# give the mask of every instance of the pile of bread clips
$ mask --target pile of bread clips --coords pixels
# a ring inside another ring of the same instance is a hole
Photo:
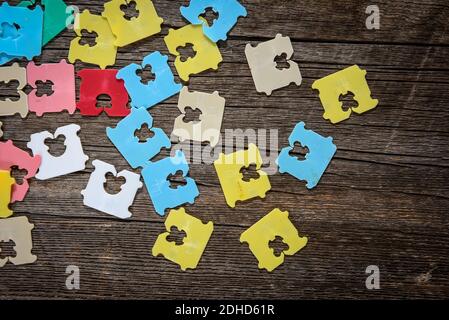
[[[189,166],[185,155],[180,149],[160,161],[151,161],[164,149],[171,149],[174,136],[179,141],[208,142],[213,148],[219,142],[226,101],[216,90],[210,93],[192,91],[176,81],[166,56],[157,51],[119,70],[105,67],[114,66],[118,49],[159,33],[163,21],[150,0],[113,0],[106,2],[101,15],[95,15],[86,10],[77,14],[61,0],[41,0],[44,9],[33,1],[24,1],[16,7],[4,3],[0,8],[0,66],[22,58],[30,60],[41,54],[42,47],[70,24],[74,26],[75,38],[71,41],[68,59],[52,63],[37,65],[32,61],[24,68],[15,63],[0,68],[0,82],[18,81],[18,99],[0,101],[0,117],[18,114],[24,119],[30,111],[41,117],[48,113],[68,112],[72,115],[77,109],[84,116],[96,117],[105,111],[110,117],[124,117],[115,128],[106,128],[106,135],[133,169],[139,168],[156,213],[165,217],[166,231],[158,236],[152,250],[154,256],[160,255],[180,265],[182,270],[196,268],[213,232],[213,222],[204,223],[182,207],[186,204],[193,204],[200,193],[195,180],[189,176]],[[55,132],[44,131],[32,134],[27,145],[33,155],[16,147],[12,141],[0,141],[0,241],[15,241],[16,257],[0,258],[0,268],[9,261],[15,265],[34,263],[37,257],[32,254],[32,225],[25,216],[14,217],[9,204],[24,200],[28,191],[30,179],[46,180],[84,170],[89,158],[84,152],[78,133],[81,127],[75,123],[58,128]],[[240,17],[247,17],[247,10],[236,0],[191,0],[189,5],[180,7],[180,14],[190,23],[178,29],[170,29],[164,39],[170,54],[175,56],[174,66],[179,77],[185,84],[189,77],[211,69],[218,70],[222,57],[217,42],[224,41]],[[257,260],[259,268],[272,271],[283,263],[285,255],[293,255],[306,246],[308,238],[300,235],[286,211],[274,209],[241,234],[240,242],[246,242]],[[307,182],[306,188],[314,189],[337,151],[332,137],[325,137],[305,128],[304,122],[298,122],[276,161],[281,174],[285,173]],[[349,118],[353,112],[360,114],[375,108],[379,100],[372,99],[366,78],[366,71],[355,65],[315,81],[311,88],[318,90],[325,118],[335,124]],[[129,219],[132,215],[128,208],[133,204],[137,191],[143,187],[140,174],[125,170],[118,173],[113,165],[95,158],[92,162],[94,170],[85,189],[80,191],[84,198],[84,205],[121,219]],[[247,149],[228,154],[220,154],[214,165],[227,204],[235,209],[237,202],[265,196],[271,188],[268,174],[262,170],[263,161],[257,145],[251,143]],[[268,95],[293,83],[300,87],[302,78],[298,64],[291,60],[294,52],[290,38],[279,34],[273,39],[254,46],[246,44],[245,53],[257,91]],[[160,128],[153,127],[151,108],[177,94],[180,113],[170,137]],[[108,173],[127,179],[117,195],[106,193],[104,185]],[[65,136],[66,152],[58,158],[51,155],[45,140]],[[81,78],[78,101],[76,101],[75,60],[96,65],[100,68],[79,70],[76,75]],[[352,92],[359,106],[343,110],[339,96]],[[167,240],[173,226],[187,234],[180,245]],[[289,248],[276,256],[269,243],[279,236]],[[183,121],[187,106],[202,112],[198,122]],[[297,142],[310,150],[302,161],[290,154]],[[51,95],[37,95],[38,81],[53,82]],[[255,164],[259,178],[244,180],[241,170]],[[149,65],[156,79],[144,84],[138,73]],[[82,30],[97,34],[95,46],[82,44]],[[173,189],[168,177],[182,171],[185,184]],[[142,142],[134,133],[146,124],[154,135]],[[111,108],[97,108],[97,98],[101,95],[111,96]],[[28,172],[21,183],[16,182],[11,173],[12,166]],[[195,55],[184,60],[177,49],[192,44]],[[139,16],[128,19],[123,13],[122,7],[134,4]],[[290,68],[277,69],[275,58],[285,54]],[[203,16],[210,9],[219,16],[210,25]],[[34,89],[27,95],[23,90],[27,85]]]

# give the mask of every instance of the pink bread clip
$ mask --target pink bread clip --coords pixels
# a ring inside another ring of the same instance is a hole
[[[34,88],[28,96],[29,111],[36,113],[39,117],[46,113],[54,113],[66,110],[71,114],[75,113],[76,107],[75,76],[74,65],[66,63],[66,60],[62,60],[58,63],[43,64],[37,67],[34,62],[30,62],[27,67],[27,78],[28,84]],[[51,81],[53,84],[52,88],[53,94],[49,95],[37,96],[36,81]]]
[[[29,189],[29,185],[28,180],[35,176],[40,166],[41,162],[41,158],[39,155],[32,157],[27,152],[20,149],[15,146],[11,140],[4,142],[0,142],[0,170],[10,170],[12,166],[17,166],[21,170],[27,170],[27,175],[23,179],[22,185],[16,182],[13,186],[13,190],[11,202],[12,203],[19,201],[23,201]]]

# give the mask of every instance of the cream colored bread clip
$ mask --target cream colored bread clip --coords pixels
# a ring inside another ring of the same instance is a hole
[[[5,100],[0,100],[0,116],[9,116],[13,115],[18,114],[23,118],[27,117],[28,111],[28,99],[26,94],[22,91],[25,87],[27,85],[26,68],[19,67],[18,63],[14,63],[12,66],[0,67],[0,82],[9,83],[12,81],[18,81],[17,93],[19,94],[19,100],[13,101],[8,98]]]
[[[0,258],[0,267],[3,267],[8,261],[16,265],[21,265],[33,263],[37,260],[36,256],[32,254],[33,243],[32,242],[32,231],[34,227],[34,224],[29,223],[28,218],[24,216],[16,217],[5,219],[0,219],[0,242],[6,242],[13,241],[15,245],[14,249],[16,253],[15,257]]]
[[[267,95],[271,95],[273,91],[287,86],[294,82],[298,87],[302,82],[302,78],[298,64],[290,59],[292,58],[294,51],[289,37],[285,37],[278,33],[274,39],[261,43],[254,47],[249,44],[246,45],[245,52],[251,72],[257,91],[266,93]],[[283,54],[286,55],[287,62],[289,66],[288,68],[278,69],[275,59]]]
[[[196,91],[190,92],[187,87],[183,87],[180,93],[178,103],[178,108],[182,114],[175,119],[174,128],[172,134],[172,138],[177,138],[182,142],[187,140],[191,140],[200,142],[204,142],[208,141],[212,147],[215,147],[219,141],[225,105],[225,99],[219,95],[216,91],[211,94]],[[185,122],[186,110],[189,107],[200,112],[199,121],[195,121]]]

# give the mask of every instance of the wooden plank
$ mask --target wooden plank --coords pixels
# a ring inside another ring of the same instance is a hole
[[[237,240],[244,228],[236,227],[217,227],[197,271],[180,272],[178,265],[169,264],[162,258],[151,258],[149,251],[158,233],[164,230],[161,223],[124,222],[99,219],[95,221],[83,218],[57,219],[51,216],[40,215],[33,217],[37,227],[36,252],[40,257],[39,262],[31,266],[5,266],[0,276],[3,280],[1,297],[40,297],[44,294],[56,298],[102,298],[106,297],[123,298],[139,297],[144,298],[193,298],[206,297],[220,299],[247,296],[253,298],[328,298],[332,297],[349,298],[395,298],[405,296],[412,298],[421,298],[447,294],[447,288],[436,281],[422,281],[422,275],[428,272],[436,279],[445,279],[448,269],[447,261],[444,257],[447,251],[446,236],[438,234],[425,234],[421,242],[415,242],[415,234],[396,231],[346,222],[334,223],[333,228],[339,232],[330,232],[325,223],[311,219],[306,214],[301,217],[302,233],[312,231],[311,244],[300,254],[287,258],[286,264],[272,274],[258,271],[255,259],[244,245],[240,245]],[[387,274],[383,280],[383,291],[367,291],[364,286],[364,268],[371,263],[378,264]],[[81,291],[71,292],[65,289],[65,266],[77,264],[81,270]],[[432,249],[432,263],[427,263],[428,249]],[[16,284],[20,281],[20,287],[5,279],[14,279]],[[245,280],[245,287],[241,286],[242,274]],[[42,292],[42,283],[45,283],[45,293]],[[49,250],[53,251],[51,255],[45,254]],[[293,216],[297,223],[299,218]],[[50,272],[52,279],[48,279]]]
[[[365,12],[366,8],[374,3],[367,1],[357,1],[345,0],[337,2],[327,1],[297,0],[247,0],[241,1],[248,10],[248,19],[241,19],[231,33],[231,37],[258,38],[273,38],[278,32],[296,39],[311,41],[318,40],[328,42],[410,43],[441,45],[449,44],[447,20],[448,10],[447,2],[443,0],[425,0],[417,2],[393,1],[382,0],[376,2],[381,12],[380,30],[367,30],[365,23],[368,16]],[[157,0],[154,4],[160,16],[164,17],[164,25],[177,28],[187,23],[180,14],[179,6],[189,4],[188,0],[179,1]],[[101,14],[103,1],[83,1],[66,1],[77,6],[82,10],[86,8],[93,13]]]

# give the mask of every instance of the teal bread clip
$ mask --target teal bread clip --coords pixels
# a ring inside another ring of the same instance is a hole
[[[74,10],[67,6],[63,0],[43,0],[41,2],[43,6],[44,4],[43,23],[42,46],[44,46],[54,38],[68,26],[74,23]],[[2,29],[3,34],[2,37],[7,36],[15,36],[18,30],[14,27],[7,24]],[[13,60],[23,58],[20,56],[14,56],[0,53],[0,65],[6,64],[8,62]],[[34,5],[37,1],[23,1],[18,4],[18,7],[29,7]]]
[[[14,38],[18,36],[18,31],[16,27],[12,25],[6,23],[4,24],[3,24],[0,30],[0,37],[3,38],[7,38],[9,37]],[[19,57],[8,55],[4,53],[0,53],[0,65],[6,64],[8,62]]]
[[[168,57],[156,51],[144,58],[142,66],[134,63],[121,69],[117,75],[117,79],[121,79],[124,80],[125,86],[131,99],[131,106],[135,108],[150,108],[158,103],[163,101],[176,94],[181,90],[182,86],[174,81],[174,76],[168,64]],[[155,76],[155,80],[145,84],[141,83],[141,78],[136,73],[136,71],[141,70],[150,64],[152,72]]]
[[[153,128],[153,118],[145,108],[133,108],[130,114],[118,123],[117,128],[107,128],[107,136],[131,166],[132,168],[143,167],[149,163],[152,158],[156,156],[160,152],[162,148],[171,148],[171,141],[161,128]],[[141,144],[138,137],[135,136],[135,131],[140,129],[145,123],[154,135]]]
[[[189,169],[184,153],[178,150],[176,153],[175,157],[166,158],[159,161],[150,163],[143,169],[142,174],[149,194],[156,211],[161,216],[165,216],[165,209],[171,209],[187,203],[194,204],[195,198],[199,195],[199,191],[195,181],[191,178],[187,177]],[[175,189],[171,188],[168,177],[177,173],[179,171],[181,171],[186,182],[186,184]]]
[[[23,8],[25,7],[10,6],[5,2],[0,8],[0,27],[2,30],[0,40],[0,53],[15,57],[25,57],[29,60],[41,54],[42,44],[43,12],[41,7],[37,6],[33,9]],[[4,37],[6,33],[8,36]],[[13,30],[15,27],[16,31]]]
[[[191,23],[197,25],[202,24],[204,33],[208,38],[214,42],[221,40],[226,40],[228,32],[236,25],[239,17],[247,17],[247,10],[236,0],[191,0],[189,6],[182,6],[180,9],[182,16],[187,19]],[[210,27],[205,20],[200,18],[201,14],[205,13],[207,8],[212,8],[214,12],[219,14],[218,18],[213,23]]]
[[[44,46],[70,25],[72,25],[74,21],[74,11],[71,6],[67,6],[63,0],[42,0],[40,1],[44,8],[43,27],[42,46]],[[33,6],[37,1],[23,1],[18,4],[18,6],[23,7],[28,7]]]
[[[331,160],[336,152],[337,148],[331,136],[326,138],[310,130],[305,129],[305,125],[304,122],[299,122],[295,127],[289,138],[290,147],[283,148],[276,162],[279,166],[280,173],[288,173],[298,179],[307,181],[306,187],[310,189],[314,188],[318,183]],[[298,160],[295,156],[291,156],[290,153],[294,148],[296,142],[309,149],[309,153],[305,156],[305,160]]]

